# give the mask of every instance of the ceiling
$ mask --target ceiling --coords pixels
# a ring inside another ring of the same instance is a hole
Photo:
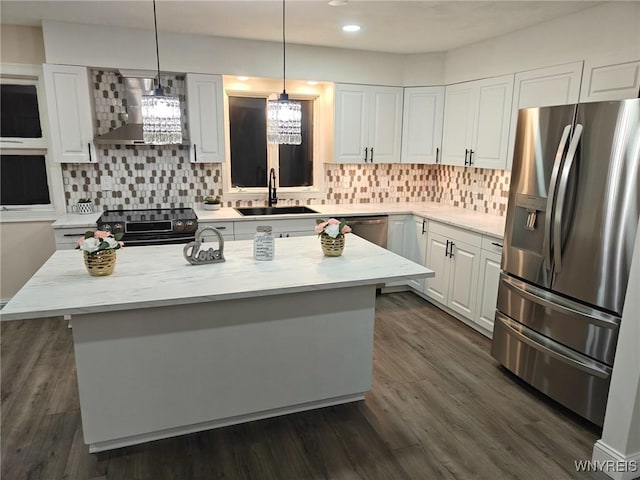
[[[326,0],[288,0],[286,4],[286,42],[291,43],[396,53],[421,53],[446,51],[514,31],[588,8],[604,2],[580,1],[403,1],[349,0],[345,6],[330,6]],[[269,0],[253,1],[248,0],[220,1],[156,0],[157,18],[160,32],[167,31],[282,42],[282,2]],[[153,9],[151,0],[87,0],[61,1],[57,0],[37,1],[26,0],[8,1],[2,0],[0,4],[0,19],[2,23],[40,26],[42,19],[148,29],[153,30]],[[356,23],[362,26],[361,32],[348,34],[341,31],[341,26],[348,23]]]

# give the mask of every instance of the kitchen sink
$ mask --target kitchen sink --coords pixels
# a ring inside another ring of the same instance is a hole
[[[257,207],[235,208],[235,210],[245,216],[266,215],[295,214],[313,214],[319,213],[305,206],[290,206],[286,207]]]

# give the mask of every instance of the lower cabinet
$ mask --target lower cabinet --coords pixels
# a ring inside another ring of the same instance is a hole
[[[89,225],[82,227],[54,227],[54,234],[56,246],[56,250],[64,250],[75,249],[77,246],[77,241],[84,236],[87,230],[96,230],[97,226],[95,225]]]
[[[411,215],[390,215],[388,219],[388,226],[387,249],[406,258],[422,265],[425,265],[426,242],[428,223],[427,219]],[[424,279],[411,279],[413,280],[397,281],[385,284],[386,287],[409,286],[419,291],[423,291]]]
[[[281,220],[268,220],[266,219],[260,220],[238,221],[234,222],[234,232],[236,240],[253,239],[258,226],[271,226],[274,238],[281,238],[299,236],[316,235],[314,228],[316,224],[315,218],[305,218],[303,219]]]
[[[228,221],[205,221],[199,220],[198,225],[199,228],[212,227],[217,229],[223,237],[224,240],[234,240],[234,222]],[[209,230],[203,232],[201,238],[205,243],[214,241],[218,242],[218,239],[214,232]]]
[[[496,307],[499,279],[501,268],[501,260],[502,242],[488,237],[484,237],[480,259],[480,269],[476,303],[476,317],[474,320],[478,327],[482,329],[491,336],[493,329]]]
[[[426,296],[447,307],[467,319],[473,321],[476,313],[477,288],[480,265],[480,259],[482,236],[434,222],[430,222],[427,244],[426,266],[436,272],[436,277],[426,280],[424,292]]]

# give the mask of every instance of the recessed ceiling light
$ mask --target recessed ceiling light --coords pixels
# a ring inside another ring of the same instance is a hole
[[[308,81],[307,84],[310,85],[316,85],[319,83],[316,81]]]
[[[246,81],[250,78],[247,76],[239,76],[238,75],[237,80],[242,81]]]
[[[346,25],[342,27],[342,30],[346,32],[355,32],[359,31],[361,27],[359,25],[355,25],[354,24],[350,25]]]
[[[327,3],[331,6],[342,6],[347,5],[348,1],[349,0],[331,0]]]

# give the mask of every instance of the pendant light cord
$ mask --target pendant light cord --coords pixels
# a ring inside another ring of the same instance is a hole
[[[283,0],[282,9],[282,23],[283,27],[282,31],[283,45],[283,93],[286,93],[286,52],[285,29],[285,0]]]
[[[157,27],[156,8],[156,4],[155,0],[153,0],[154,21],[155,37],[156,48],[157,66],[158,89],[162,91],[162,87],[160,75],[159,49],[158,40],[158,31]]]

